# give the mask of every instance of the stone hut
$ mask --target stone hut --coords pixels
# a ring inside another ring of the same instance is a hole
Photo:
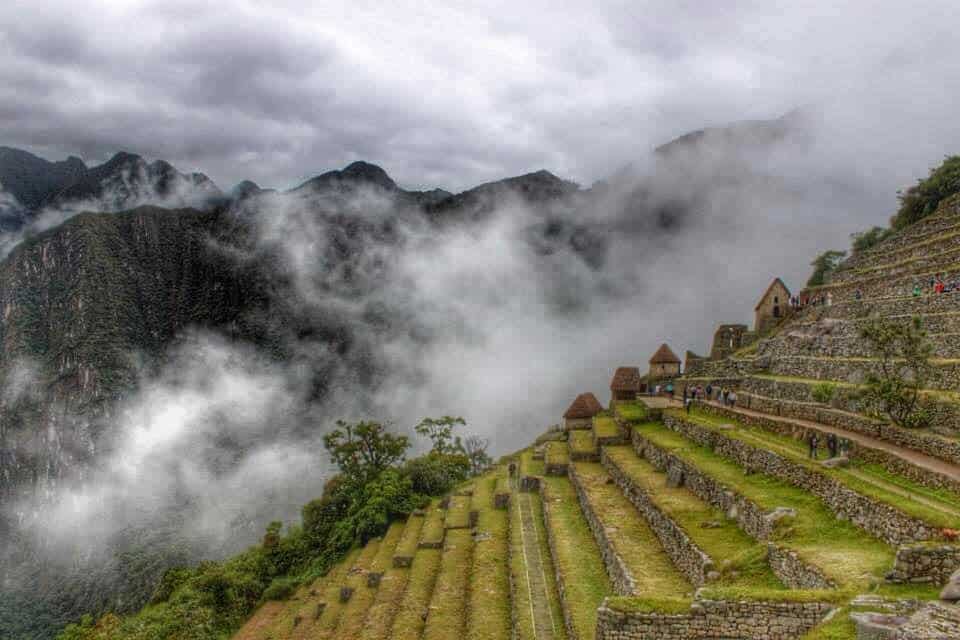
[[[757,334],[761,334],[778,324],[790,311],[789,301],[791,293],[779,277],[773,280],[755,307],[755,325],[754,329]]]
[[[650,367],[648,377],[648,381],[671,379],[680,376],[681,361],[665,342],[654,354],[649,361]]]
[[[620,367],[616,369],[610,384],[611,396],[611,405],[617,401],[631,401],[636,399],[637,395],[641,390],[642,380],[638,367]]]
[[[741,324],[722,324],[717,329],[714,335],[710,355],[710,360],[720,360],[728,356],[748,344],[750,333],[747,325]]]
[[[578,395],[577,397],[563,415],[563,425],[565,430],[576,429],[588,429],[592,427],[592,417],[603,410],[601,405],[593,393],[588,392]]]

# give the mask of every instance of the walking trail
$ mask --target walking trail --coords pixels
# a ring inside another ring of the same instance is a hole
[[[541,552],[540,538],[536,525],[529,492],[514,491],[514,502],[519,510],[521,521],[521,535],[527,586],[529,590],[530,614],[536,640],[553,640],[557,635],[548,593],[548,584],[544,568],[545,562]]]

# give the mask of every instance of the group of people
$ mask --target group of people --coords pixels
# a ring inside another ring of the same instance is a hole
[[[709,383],[705,386],[698,384],[691,388],[684,387],[683,392],[683,402],[688,414],[694,401],[716,401],[728,407],[735,407],[737,400],[737,395],[734,389],[719,386],[715,387]]]
[[[949,283],[945,282],[941,274],[935,274],[937,275],[929,280],[929,290],[935,294],[950,293],[956,291],[960,291],[960,280],[955,280]],[[923,291],[923,286],[919,283],[915,283],[912,293],[914,297],[918,297],[922,295]]]
[[[850,444],[849,440],[845,438],[839,438],[833,433],[829,433],[826,437],[826,442],[829,458],[846,457],[848,453]],[[807,437],[808,449],[808,454],[811,459],[817,459],[818,455],[818,449],[821,442],[820,435],[815,431],[811,431]]]
[[[669,382],[665,385],[656,385],[653,391],[654,395],[659,395],[663,394],[667,395],[672,398],[674,397],[674,386],[672,382]]]
[[[802,309],[808,306],[832,306],[833,302],[833,293],[829,291],[827,292],[814,295],[806,294],[794,296],[790,297],[791,306],[797,309]]]

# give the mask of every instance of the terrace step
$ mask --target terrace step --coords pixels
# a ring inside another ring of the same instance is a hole
[[[379,581],[374,600],[366,616],[359,638],[363,640],[384,640],[388,638],[395,618],[406,589],[417,546],[417,542],[425,519],[423,515],[409,515],[397,542],[389,566]]]
[[[505,476],[502,468],[475,480],[474,507],[479,514],[474,535],[473,564],[470,574],[469,602],[466,629],[467,640],[483,640],[497,638],[509,638],[511,631],[511,610],[509,564],[509,513],[495,505],[495,487]]]
[[[309,633],[305,628],[303,638],[332,638],[336,632],[347,605],[353,597],[352,593],[344,600],[345,589],[353,589],[355,593],[360,587],[366,588],[366,574],[373,562],[379,550],[380,544],[380,539],[372,539],[358,554],[355,561],[345,566],[346,570],[341,579],[334,582],[330,582],[324,591],[323,601],[325,606],[321,614],[315,621]],[[298,632],[301,625],[297,625]]]
[[[468,587],[473,554],[473,542],[471,530],[465,528],[448,529],[444,542],[440,566],[430,602],[422,638],[426,640],[442,640],[461,637],[464,633],[469,597]]]
[[[400,522],[393,522],[379,542],[377,551],[366,570],[348,577],[347,586],[353,590],[353,594],[341,613],[338,625],[332,637],[338,640],[353,640],[359,636],[363,628],[368,613],[375,600],[384,575],[388,568],[392,566],[392,557],[403,532],[404,524]]]
[[[595,444],[593,435],[591,431],[572,431],[569,433],[568,446],[568,455],[571,462],[586,461],[599,462],[599,449]]]
[[[442,551],[435,547],[422,547],[417,551],[408,576],[407,585],[394,618],[389,636],[390,640],[417,640],[421,638],[429,606],[439,571]]]
[[[863,267],[838,270],[831,275],[830,284],[849,283],[858,279],[880,274],[891,277],[918,272],[926,272],[940,264],[955,262],[960,258],[960,232],[956,231],[960,227],[954,226],[947,236],[930,239],[902,250],[885,254],[882,261],[872,261]]]
[[[775,358],[797,356],[811,356],[835,358],[871,358],[875,352],[874,347],[865,339],[859,336],[836,336],[804,334],[798,331],[784,331],[775,337],[759,341],[757,348],[757,358]],[[928,338],[933,349],[931,357],[943,359],[955,359],[960,357],[960,333],[928,333]]]
[[[880,374],[880,361],[872,358],[832,358],[812,356],[783,356],[775,358],[759,359],[754,363],[754,373],[760,373],[791,377],[808,378],[829,381],[836,381],[860,384],[865,381],[870,373]],[[929,389],[954,392],[960,386],[960,360],[953,359],[947,360],[933,359],[931,363],[933,371],[927,385]]]
[[[570,461],[567,442],[553,441],[546,444],[544,459],[545,475],[564,476],[567,474],[568,465]]]

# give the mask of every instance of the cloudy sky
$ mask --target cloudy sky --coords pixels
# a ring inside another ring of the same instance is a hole
[[[959,145],[960,121],[953,112],[960,74],[952,30],[960,15],[956,2],[704,2],[675,0],[616,2],[503,2],[338,2],[225,0],[215,3],[119,0],[6,0],[0,8],[0,144],[23,147],[53,159],[72,153],[96,162],[121,149],[171,161],[183,170],[203,170],[224,188],[247,176],[267,186],[287,187],[324,170],[363,158],[383,165],[402,185],[462,189],[482,181],[544,168],[587,185],[670,138],[693,129],[742,119],[775,117],[799,105],[813,105],[827,113],[839,157],[888,187],[887,197]]]

